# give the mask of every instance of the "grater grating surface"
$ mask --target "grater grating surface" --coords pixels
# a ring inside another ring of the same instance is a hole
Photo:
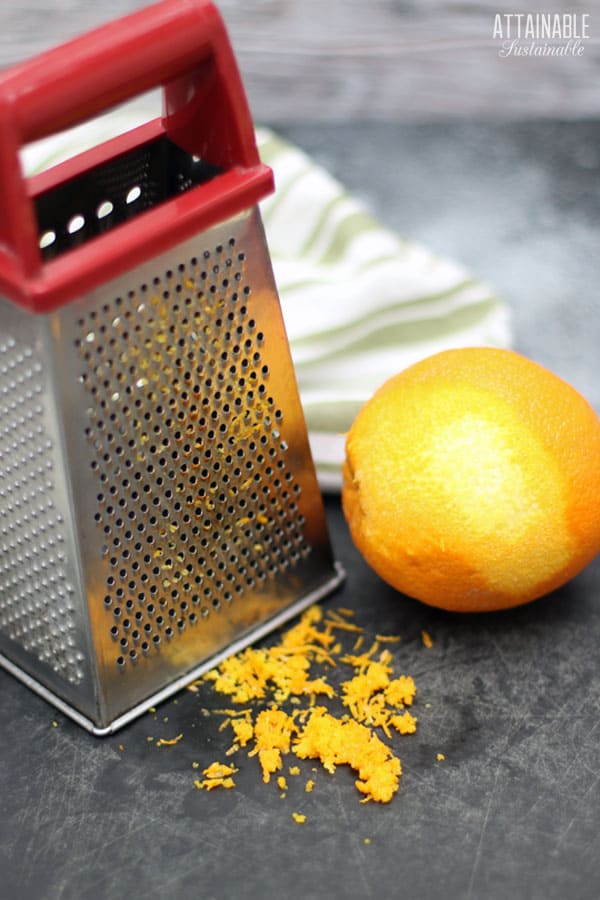
[[[78,648],[74,612],[74,589],[65,572],[66,553],[63,516],[51,498],[54,490],[52,457],[53,443],[45,427],[43,397],[44,386],[42,364],[35,356],[33,348],[5,334],[0,343],[0,499],[2,514],[0,529],[0,630],[19,646],[74,685],[84,677],[82,651]]]
[[[176,640],[187,630],[288,568],[310,553],[297,503],[300,487],[286,461],[287,446],[278,429],[284,415],[270,391],[269,368],[262,351],[265,337],[248,306],[253,287],[245,280],[245,254],[232,236],[227,241],[184,262],[78,319],[81,336],[75,340],[83,363],[82,379],[90,400],[85,433],[94,456],[89,466],[98,485],[94,515],[108,568],[103,603],[107,613],[105,628],[114,642],[113,658],[119,667],[129,666],[165,640]]]

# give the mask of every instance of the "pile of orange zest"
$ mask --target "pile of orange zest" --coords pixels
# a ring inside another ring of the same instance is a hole
[[[298,624],[289,630],[278,645],[270,648],[248,648],[240,653],[223,661],[218,668],[207,673],[203,679],[213,681],[215,690],[231,696],[235,703],[246,703],[253,700],[264,699],[268,692],[273,692],[277,702],[282,702],[291,697],[313,692],[307,685],[309,681],[308,671],[312,662],[325,663],[334,666],[335,662],[327,650],[333,642],[332,635],[315,627],[322,617],[320,607],[311,607],[304,615]],[[328,688],[323,688],[324,682],[320,680],[318,693],[328,692]]]
[[[182,733],[171,739],[167,739],[161,738],[156,742],[155,746],[159,747],[162,746],[172,746],[177,744],[183,737]]]
[[[306,682],[301,693],[316,695],[322,694],[332,699],[335,695],[335,690],[332,685],[329,684],[324,677],[310,680]]]
[[[243,710],[225,709],[218,711],[226,717],[221,728],[231,728],[235,740],[226,755],[248,748],[248,757],[257,757],[265,784],[282,769],[284,756],[293,752],[299,759],[318,759],[326,770],[333,773],[339,764],[349,765],[357,774],[356,787],[366,801],[389,802],[397,791],[402,770],[400,761],[373,730],[378,728],[390,740],[393,732],[405,735],[416,731],[417,719],[404,708],[412,704],[416,690],[413,679],[405,675],[395,676],[391,651],[380,644],[396,642],[393,636],[378,636],[368,649],[359,653],[364,641],[363,629],[347,620],[350,610],[329,611],[324,617],[320,605],[307,609],[297,623],[285,633],[276,645],[266,648],[249,648],[227,659],[201,679],[212,684],[215,690],[231,697],[233,702],[246,705]],[[317,665],[332,668],[340,664],[350,667],[352,676],[341,682],[339,694],[324,674],[314,675],[310,670]],[[345,652],[334,635],[338,631],[357,633],[352,652]],[[321,704],[325,700],[341,701],[348,713],[338,717]],[[284,775],[279,775],[276,782],[282,792],[288,788]],[[293,706],[291,715],[280,707],[285,701]],[[290,766],[289,774],[300,774],[299,766]],[[306,793],[312,791],[314,783],[311,779],[305,786]],[[260,708],[260,701],[270,703],[267,708]]]
[[[261,711],[256,718],[254,730],[255,745],[249,756],[258,755],[263,775],[263,782],[268,783],[271,775],[282,768],[282,753],[289,753],[292,735],[297,731],[293,718],[281,710],[276,708]]]
[[[246,747],[254,735],[254,727],[249,719],[243,718],[245,719],[228,719],[229,723],[234,733],[236,740],[237,747]]]
[[[231,696],[234,702],[241,703],[246,703],[251,700],[265,698],[265,686],[269,678],[267,652],[264,650],[248,648],[237,655],[224,660],[217,669],[212,670],[204,677],[214,681],[214,686],[217,691]],[[244,668],[244,678],[240,680],[240,667]]]
[[[376,693],[381,691],[389,685],[389,668],[377,662],[373,662],[348,681],[342,682],[342,703],[349,708],[355,719],[362,721],[372,698]]]
[[[404,676],[391,680],[389,676],[393,672],[390,653],[386,650],[381,652],[377,661],[370,658],[378,644],[374,644],[370,651],[360,656],[348,655],[343,660],[353,666],[358,673],[351,679],[342,683],[342,702],[349,710],[356,721],[375,728],[380,727],[389,738],[391,726],[404,735],[416,731],[416,718],[406,719],[396,714],[396,709],[412,704],[416,690],[413,678]]]
[[[197,788],[210,791],[218,787],[230,789],[236,786],[232,776],[239,771],[237,768],[223,764],[218,762],[214,762],[203,770],[204,780],[195,780],[194,784]]]
[[[336,719],[324,707],[317,707],[312,712],[294,744],[294,751],[298,757],[319,759],[326,770],[333,774],[338,765],[347,764],[357,772],[358,778],[355,782],[356,787],[366,798],[388,803],[397,791],[402,770],[400,761],[384,743],[367,727],[351,719]]]
[[[401,714],[391,716],[387,724],[397,730],[401,734],[410,734],[415,733],[417,725],[417,718],[406,710]]]
[[[402,675],[397,678],[392,680],[385,689],[385,694],[387,702],[393,706],[399,707],[412,705],[416,691],[415,682],[411,676]]]
[[[333,642],[334,638],[329,632],[320,630],[316,626],[322,619],[322,612],[321,608],[315,605],[306,610],[297,625],[289,629],[283,636],[279,646],[281,648],[287,648],[305,646],[308,644],[312,644],[324,647],[329,647]]]

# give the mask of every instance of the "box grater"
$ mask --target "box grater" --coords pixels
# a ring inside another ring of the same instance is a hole
[[[166,0],[88,34],[0,75],[0,402],[0,660],[7,669],[95,734],[108,734],[246,644],[263,635],[338,585],[343,574],[333,558],[257,203],[272,187],[272,173],[258,159],[252,125],[237,68],[219,13],[205,0]],[[27,180],[21,176],[20,147],[95,116],[155,87],[162,88],[163,115]]]

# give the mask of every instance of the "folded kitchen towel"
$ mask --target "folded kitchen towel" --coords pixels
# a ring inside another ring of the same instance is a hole
[[[324,489],[337,490],[340,485],[345,433],[360,407],[386,379],[417,360],[442,349],[471,345],[511,346],[510,312],[493,291],[458,263],[437,257],[429,250],[386,229],[337,180],[300,150],[271,132],[259,128],[257,135],[261,156],[274,170],[277,192],[262,203],[262,213],[319,480]]]
[[[510,346],[511,340],[510,319],[507,307],[489,288],[458,263],[437,257],[430,250],[383,227],[372,214],[335,179],[305,153],[266,128],[257,129],[257,139],[262,159],[273,168],[277,191],[260,205],[319,481],[324,490],[339,490],[345,433],[362,404],[385,379],[421,358],[445,348],[472,345]],[[27,148],[23,163],[28,172],[39,170],[113,135],[140,123],[132,117],[117,124],[113,116],[109,136],[102,120]]]

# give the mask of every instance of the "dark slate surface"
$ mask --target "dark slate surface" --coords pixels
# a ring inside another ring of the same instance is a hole
[[[347,569],[347,583],[326,605],[351,607],[370,637],[377,632],[400,633],[403,640],[392,648],[397,669],[414,675],[418,688],[418,733],[393,741],[405,767],[400,792],[389,806],[361,805],[350,773],[341,768],[333,778],[319,770],[313,794],[302,791],[310,764],[282,800],[274,784],[263,786],[254,761],[240,756],[237,791],[202,793],[193,788],[194,760],[203,766],[222,756],[232,739],[201,708],[225,705],[207,692],[185,692],[114,736],[100,740],[87,735],[6,674],[0,672],[0,874],[0,897],[21,900],[81,900],[104,898],[346,898],[392,897],[463,900],[596,900],[600,893],[600,559],[557,594],[503,614],[461,617],[433,610],[394,593],[369,571],[350,544],[337,498],[328,498],[327,511],[336,554]],[[573,382],[599,407],[598,312],[600,201],[598,124],[292,127],[286,133],[323,161],[395,228],[465,262],[495,285],[514,307],[517,346]],[[147,737],[169,737],[185,735],[177,746],[157,748]],[[290,816],[295,809],[307,814],[307,824],[298,827]],[[429,630],[435,645],[428,651],[421,642],[421,629]]]

